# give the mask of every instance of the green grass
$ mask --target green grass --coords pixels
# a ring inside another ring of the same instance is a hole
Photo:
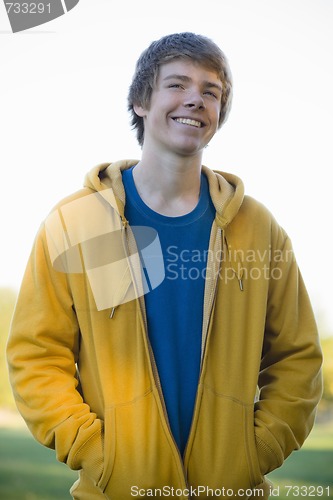
[[[0,429],[0,430],[0,500],[70,500],[69,488],[77,478],[77,473],[71,471],[63,464],[57,462],[54,451],[45,448],[35,441],[26,429]]]
[[[0,429],[0,500],[70,500],[69,488],[76,479],[77,474],[56,460],[54,451],[46,449],[35,441],[26,429]],[[304,446],[301,450],[292,454],[281,468],[269,475],[269,479],[273,482],[275,489],[271,498],[279,498],[279,500],[288,500],[298,498],[319,498],[320,491],[313,490],[308,487],[329,487],[329,492],[324,488],[322,498],[333,498],[333,423],[329,425],[317,425]],[[304,487],[298,491],[296,487],[288,492],[287,486]]]

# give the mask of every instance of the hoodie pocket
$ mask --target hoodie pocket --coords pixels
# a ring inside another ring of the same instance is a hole
[[[244,407],[245,419],[245,442],[247,457],[252,485],[250,486],[255,487],[260,484],[264,481],[264,477],[260,469],[260,467],[256,442],[254,422],[254,409],[252,405]]]
[[[150,391],[144,395],[127,403],[120,404],[115,407],[115,429],[116,437],[112,442],[114,464],[108,466],[108,473],[106,469],[101,480],[105,497],[120,500],[127,500],[131,498],[133,488],[135,493],[138,489],[161,488],[168,486],[183,489],[185,485],[181,461],[165,421],[161,417],[156,399],[157,395],[154,391]]]
[[[98,487],[104,492],[107,485],[111,477],[114,464],[116,444],[115,419],[115,408],[113,407],[105,410],[104,431],[104,465],[103,472],[98,484]]]
[[[189,483],[193,486],[207,485],[211,488],[216,489],[223,487],[231,489],[235,492],[241,489],[254,488],[264,480],[260,471],[255,439],[253,412],[253,405],[248,405],[234,398],[220,394],[206,386],[203,390],[201,404],[193,440],[189,445],[185,460],[188,471]]]

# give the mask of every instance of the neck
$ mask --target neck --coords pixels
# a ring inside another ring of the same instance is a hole
[[[200,190],[201,161],[199,162],[197,158],[190,158],[180,159],[170,158],[161,160],[161,158],[156,159],[143,156],[141,160],[134,169],[133,174],[135,184],[139,194],[142,199],[150,208],[158,213],[172,217],[184,215],[192,211],[198,203]]]

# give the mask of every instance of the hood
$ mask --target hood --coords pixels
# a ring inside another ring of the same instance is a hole
[[[84,186],[96,192],[100,192],[112,189],[117,206],[117,210],[122,218],[124,218],[125,192],[123,185],[121,171],[127,169],[139,162],[136,160],[123,160],[112,163],[101,163],[92,168],[87,174],[84,181]],[[113,203],[111,203],[112,207]]]
[[[203,166],[202,170],[208,179],[211,198],[216,209],[216,223],[221,229],[225,229],[237,214],[242,204],[244,196],[244,188],[243,183],[240,178],[232,174],[212,170],[207,167]],[[88,172],[85,178],[84,186],[90,189],[99,192],[112,189],[117,205],[117,209],[122,218],[124,216],[125,194],[122,180],[121,171],[127,169],[139,162],[137,160],[124,160],[112,163],[103,163],[96,166]]]
[[[202,171],[208,178],[210,194],[214,205],[216,209],[216,220],[217,224],[221,229],[225,229],[227,227],[237,214],[243,202],[244,196],[244,185],[240,178],[232,174],[213,170],[203,166]]]

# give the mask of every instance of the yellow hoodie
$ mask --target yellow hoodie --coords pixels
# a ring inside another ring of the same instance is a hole
[[[32,433],[41,443],[56,450],[57,458],[81,473],[71,492],[74,499],[89,500],[106,498],[120,500],[149,497],[206,498],[229,496],[236,498],[268,498],[269,487],[263,476],[281,465],[290,453],[301,446],[311,429],[321,392],[321,353],[312,309],[287,235],[263,205],[244,195],[243,184],[235,175],[214,172],[203,166],[216,212],[208,253],[202,337],[202,364],[192,425],[184,457],[180,456],[169,427],[156,367],[147,334],[144,301],[145,290],[133,235],[124,215],[125,195],[120,172],[137,162],[131,160],[96,166],[88,175],[83,189],[59,203],[40,228],[27,267],[14,315],[7,349],[10,377],[17,405]]]

